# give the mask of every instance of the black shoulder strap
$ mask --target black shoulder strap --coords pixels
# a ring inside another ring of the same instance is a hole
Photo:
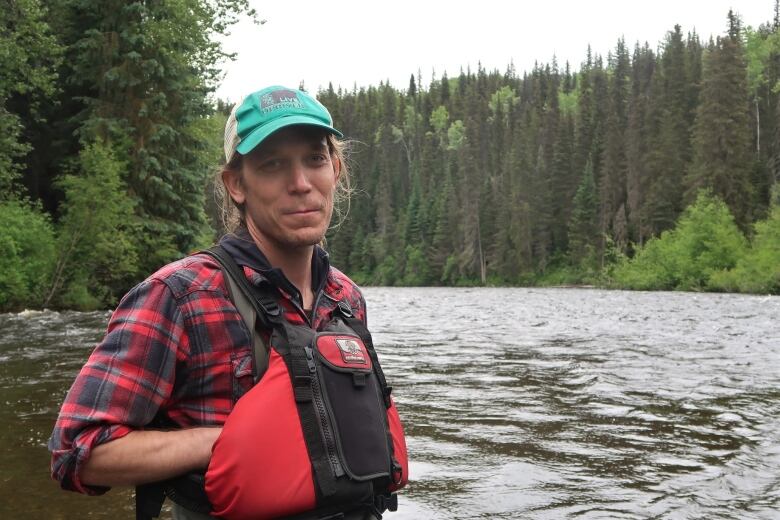
[[[269,351],[257,329],[257,321],[268,330],[282,313],[275,299],[270,293],[256,290],[247,280],[242,270],[230,255],[221,246],[217,245],[208,250],[200,251],[215,259],[220,265],[232,300],[250,332],[252,339],[254,360],[253,375],[256,383],[265,372],[268,365]]]

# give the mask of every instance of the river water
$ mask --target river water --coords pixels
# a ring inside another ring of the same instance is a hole
[[[780,301],[780,297],[679,293],[651,293],[569,289],[536,289],[366,288],[370,327],[407,428],[412,482],[402,496],[399,511],[386,519],[556,518],[724,518],[759,519],[780,518]],[[130,490],[114,490],[102,497],[85,497],[61,491],[48,476],[48,455],[45,445],[62,398],[93,345],[103,333],[108,313],[43,312],[0,314],[0,518],[133,518],[133,504]]]

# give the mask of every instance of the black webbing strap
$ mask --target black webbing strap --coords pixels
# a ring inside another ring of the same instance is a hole
[[[136,486],[135,491],[136,515],[136,520],[149,520],[159,517],[165,497],[164,487],[162,483],[156,482],[155,483],[145,484]]]
[[[267,329],[272,327],[272,323],[280,316],[280,309],[272,294],[258,290],[248,282],[241,268],[221,246],[217,245],[208,250],[200,251],[215,259],[221,266],[231,298],[244,322],[250,331],[252,341],[254,362],[253,367],[253,375],[255,383],[261,378],[267,369],[269,353],[268,348],[257,329],[257,321]]]
[[[310,371],[309,365],[304,348],[293,346],[291,345],[289,358],[290,360],[290,370],[292,377],[294,395],[296,403],[301,404],[311,403],[313,399],[312,385],[315,374]]]

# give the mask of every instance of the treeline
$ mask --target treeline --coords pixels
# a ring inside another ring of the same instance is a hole
[[[220,160],[219,137],[224,120],[209,99],[219,78],[218,61],[226,57],[215,39],[242,13],[253,15],[246,0],[182,0],[175,3],[119,0],[9,0],[0,9],[0,267],[0,310],[34,307],[96,308],[110,305],[130,287],[164,263],[212,241],[214,233],[205,212],[206,181]]]
[[[765,265],[780,264],[778,220],[770,195],[780,173],[780,9],[776,0],[774,20],[755,29],[742,27],[736,14],[728,13],[726,34],[706,42],[676,26],[657,48],[620,42],[605,58],[589,51],[578,70],[557,63],[539,64],[531,72],[470,70],[424,83],[418,73],[402,91],[385,84],[348,91],[329,89],[318,94],[346,135],[354,139],[353,179],[356,190],[347,219],[327,237],[334,263],[363,283],[405,285],[595,283],[642,288],[680,288],[779,291],[778,283],[757,287],[744,283]],[[162,264],[212,242],[218,229],[209,182],[221,158],[221,134],[228,106],[211,98],[219,76],[217,63],[226,57],[215,40],[241,13],[250,12],[247,0],[182,0],[178,2],[67,0],[10,0],[0,17],[0,310],[47,307],[88,309],[110,306],[130,287]],[[710,242],[686,239],[692,223],[729,221],[737,237],[731,243],[738,250],[727,263],[694,262]],[[673,254],[680,269],[707,269],[707,277],[669,275],[658,262]],[[718,210],[695,211],[688,207],[704,189],[702,207]]]
[[[328,240],[335,262],[363,283],[409,285],[445,284],[614,283],[613,268],[638,252],[648,241],[671,229],[703,188],[724,201],[741,233],[753,236],[753,223],[768,216],[772,187],[780,178],[780,15],[776,1],[774,20],[755,29],[743,27],[736,13],[727,14],[725,34],[705,42],[676,25],[656,49],[647,44],[630,47],[621,39],[605,59],[589,50],[578,72],[552,61],[520,75],[510,66],[507,71],[468,70],[453,78],[444,75],[423,88],[420,76],[412,76],[406,91],[387,86],[320,92],[320,99],[332,110],[338,126],[354,139],[357,192],[348,218]]]

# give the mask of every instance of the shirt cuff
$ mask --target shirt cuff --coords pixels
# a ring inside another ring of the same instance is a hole
[[[106,493],[111,487],[90,485],[81,482],[81,472],[92,451],[97,446],[121,438],[134,430],[124,425],[112,425],[85,430],[75,439],[70,450],[55,450],[52,454],[52,476],[61,483],[63,489],[75,491],[88,495],[100,495]]]

